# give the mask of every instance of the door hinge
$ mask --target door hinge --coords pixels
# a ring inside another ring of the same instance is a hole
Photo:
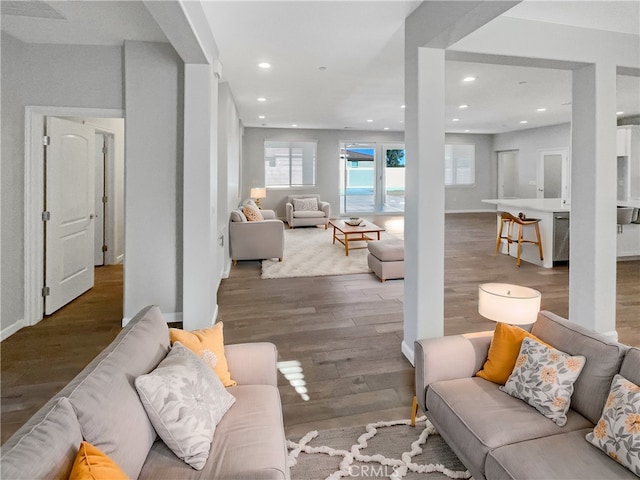
[[[102,152],[105,156],[108,152],[108,150],[107,146],[103,146],[102,151]]]
[[[46,134],[43,138],[43,145],[45,146],[49,146],[51,142],[51,140],[50,136],[46,136]]]
[[[107,245],[103,245],[102,248],[102,252],[106,252],[108,251],[108,247]]]
[[[42,296],[45,297],[50,295],[50,287],[46,286],[45,285],[42,289]]]
[[[107,203],[108,199],[108,198],[106,195],[102,197],[102,203]]]
[[[43,211],[42,214],[42,221],[47,222],[45,221],[50,221],[50,216],[51,216],[49,211]]]

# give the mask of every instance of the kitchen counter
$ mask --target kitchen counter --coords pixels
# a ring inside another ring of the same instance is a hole
[[[520,208],[531,210],[535,210],[543,212],[570,212],[570,206],[558,198],[518,198],[516,199],[486,199],[481,201],[485,203],[504,206],[515,209]]]

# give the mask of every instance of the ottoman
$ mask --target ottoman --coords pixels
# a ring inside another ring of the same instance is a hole
[[[380,241],[369,241],[367,247],[369,252],[367,259],[369,268],[383,282],[388,279],[404,279],[404,243],[400,241],[388,241],[382,240]]]

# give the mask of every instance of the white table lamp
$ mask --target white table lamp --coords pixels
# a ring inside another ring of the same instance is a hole
[[[536,322],[541,302],[541,294],[539,291],[526,287],[516,285],[497,283],[486,283],[479,286],[478,312],[484,317],[493,321],[514,325],[527,325]]]
[[[262,187],[257,187],[255,188],[251,188],[250,193],[250,197],[255,199],[255,202],[258,207],[261,208],[261,200],[262,198],[266,198],[267,194],[266,193],[266,188]]]

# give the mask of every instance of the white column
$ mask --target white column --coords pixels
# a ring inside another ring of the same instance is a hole
[[[444,336],[444,150],[445,64],[444,49],[420,48],[405,53],[405,104],[406,192],[407,201],[405,208],[405,266],[404,339],[402,343],[403,354],[413,363],[415,339]]]
[[[599,63],[590,65],[573,71],[571,194],[569,298],[569,316],[571,320],[584,326],[617,338],[615,330],[616,302],[616,85],[616,65]]]
[[[217,220],[216,216],[217,176],[217,118],[218,86],[210,65],[206,64],[185,64],[184,122],[183,235],[183,326],[185,330],[191,330],[209,327],[214,323],[217,315],[216,277],[217,273]]]

